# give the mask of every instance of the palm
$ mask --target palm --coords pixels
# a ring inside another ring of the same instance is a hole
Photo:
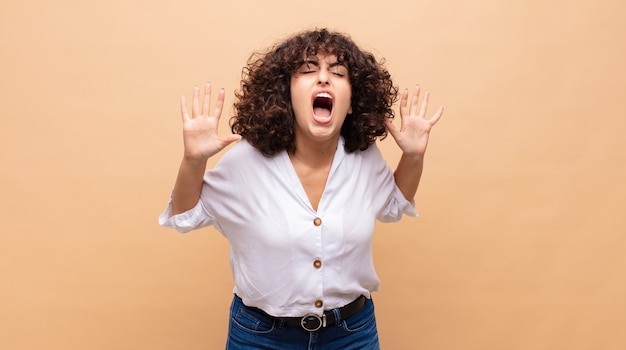
[[[419,86],[415,90],[410,105],[408,102],[408,90],[404,91],[401,98],[400,107],[401,125],[399,129],[388,120],[387,124],[389,131],[402,151],[406,154],[412,154],[421,156],[425,153],[428,142],[429,134],[432,128],[438,121],[441,117],[443,113],[443,107],[440,107],[433,117],[429,119],[425,119],[428,103],[429,93],[426,91],[423,104],[419,108]]]

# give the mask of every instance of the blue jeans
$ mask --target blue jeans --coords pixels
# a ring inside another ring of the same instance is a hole
[[[354,315],[337,323],[314,332],[309,332],[298,326],[286,326],[283,321],[272,318],[259,310],[245,306],[239,297],[235,296],[231,306],[231,315],[226,350],[249,350],[253,349],[276,350],[376,350],[380,349],[374,311],[374,306],[371,299],[366,299],[365,305]]]

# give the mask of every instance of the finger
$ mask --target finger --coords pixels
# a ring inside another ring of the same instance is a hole
[[[213,116],[219,118],[221,114],[224,103],[225,95],[225,91],[222,87],[219,92],[216,103]]]
[[[181,106],[181,115],[183,122],[190,118],[189,117],[187,110],[186,104],[186,100],[185,96],[182,96],[181,99],[180,108]]]
[[[231,134],[222,138],[221,140],[224,147],[233,142],[241,140],[241,135],[237,134]]]
[[[429,119],[429,124],[430,122],[431,126],[436,124],[442,116],[444,111],[444,107],[442,105],[431,119]]]
[[[385,123],[389,132],[395,140],[398,131],[396,127],[389,118],[386,121],[385,119]]]
[[[201,115],[208,115],[209,111],[211,92],[211,87],[210,83],[207,82],[205,86],[203,99],[202,104],[202,106]]]
[[[401,97],[400,106],[400,116],[403,117],[408,114],[407,102],[408,100],[408,89],[405,89],[402,93]]]
[[[422,118],[425,118],[426,113],[428,105],[429,97],[429,93],[427,90],[424,95],[424,97],[420,111],[418,116]]]
[[[414,92],[411,103],[410,112],[409,110],[410,115],[415,115],[413,114],[417,113],[419,102],[420,87],[421,86],[417,85],[414,91]]]
[[[196,85],[196,87],[194,87],[193,97],[192,104],[192,118],[195,118],[200,115],[199,112],[199,89]]]

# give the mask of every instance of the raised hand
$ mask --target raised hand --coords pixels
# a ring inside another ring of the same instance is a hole
[[[211,114],[209,114],[211,97],[211,86],[208,82],[205,87],[202,102],[200,102],[200,94],[198,86],[194,88],[192,104],[192,113],[190,117],[187,111],[187,104],[184,95],[181,99],[181,113],[183,124],[184,158],[188,160],[199,161],[204,161],[219,152],[229,144],[240,139],[240,135],[233,134],[223,137],[219,137],[217,132],[219,121],[222,111],[225,93],[222,88],[219,92],[215,106]]]
[[[420,89],[418,85],[415,89],[410,105],[409,106],[408,99],[409,92],[406,89],[402,94],[400,104],[400,108],[401,124],[399,128],[392,124],[390,120],[387,121],[387,126],[391,135],[406,156],[416,156],[423,157],[427,147],[429,135],[432,128],[439,120],[443,113],[443,105],[438,109],[434,116],[429,119],[425,119],[428,105],[429,93],[426,92],[420,109],[419,104],[419,99]]]

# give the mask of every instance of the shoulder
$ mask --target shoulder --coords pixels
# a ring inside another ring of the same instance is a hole
[[[245,139],[242,140],[233,145],[221,158],[216,164],[216,168],[241,169],[258,168],[271,161],[272,157],[264,156],[262,152]]]
[[[374,143],[364,150],[357,150],[353,152],[339,152],[341,168],[351,173],[359,173],[359,177],[368,178],[377,176],[388,166],[381,153],[376,143]]]
[[[246,139],[242,139],[233,145],[221,158],[219,162],[230,162],[234,161],[238,162],[246,160],[251,160],[256,159],[263,156],[261,152],[249,143]]]
[[[350,153],[351,156],[362,159],[362,161],[367,162],[378,162],[383,161],[383,157],[381,152],[377,144],[378,143],[372,143],[367,149],[362,151],[360,150]]]

